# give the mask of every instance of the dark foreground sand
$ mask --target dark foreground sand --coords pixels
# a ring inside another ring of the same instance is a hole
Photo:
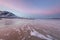
[[[39,20],[33,20],[19,19],[4,19],[0,20],[0,40],[60,40],[60,20],[41,20],[43,19]]]

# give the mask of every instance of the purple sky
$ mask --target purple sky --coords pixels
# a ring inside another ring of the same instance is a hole
[[[17,11],[21,12],[25,14],[42,14],[46,15],[47,13],[47,15],[51,14],[55,14],[60,13],[60,0],[0,0],[0,6],[3,5],[1,6],[5,6],[11,9],[13,9]]]

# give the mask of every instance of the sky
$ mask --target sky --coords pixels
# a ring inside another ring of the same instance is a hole
[[[57,13],[58,14],[59,13],[60,15],[60,0],[0,0],[0,10],[10,11],[10,12],[14,13],[19,16],[24,17],[45,17],[45,15],[53,15],[54,13],[55,17]]]

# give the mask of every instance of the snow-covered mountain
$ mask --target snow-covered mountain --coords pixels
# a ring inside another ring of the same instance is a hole
[[[10,12],[6,11],[0,11],[0,17],[18,17],[16,15]]]

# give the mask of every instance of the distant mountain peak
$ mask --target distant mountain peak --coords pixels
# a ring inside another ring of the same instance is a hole
[[[14,14],[10,12],[6,11],[0,11],[0,18],[13,18],[24,19],[29,19],[27,18],[17,16]]]
[[[0,11],[0,17],[18,17],[16,15],[10,12],[6,11]]]

